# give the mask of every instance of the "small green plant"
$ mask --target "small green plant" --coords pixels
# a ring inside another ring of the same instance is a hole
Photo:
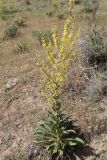
[[[30,0],[25,0],[26,5],[31,5],[31,4]]]
[[[15,21],[15,24],[20,28],[27,26],[26,25],[26,23],[25,18],[21,17],[21,18]]]
[[[6,24],[5,29],[4,27],[5,36],[10,38],[14,38],[17,34],[18,30],[18,28],[16,24]]]
[[[93,66],[102,67],[106,65],[107,61],[107,55],[106,48],[104,42],[104,38],[100,30],[95,27],[96,28],[93,28],[89,35],[88,48],[88,54],[89,52],[88,56],[88,60],[89,64],[91,64]]]
[[[54,3],[53,6],[55,12],[58,11],[59,7],[59,4],[58,3]]]
[[[102,100],[103,96],[106,96],[107,92],[107,88],[106,81],[104,78],[105,78],[104,74],[100,71],[93,69],[95,68],[90,68],[90,77],[89,77],[86,75],[85,75],[88,81],[87,90],[88,96],[92,102],[98,102]]]
[[[83,1],[84,7],[84,11],[87,13],[91,13],[96,12],[97,8],[98,10],[99,4],[98,0],[85,0]]]
[[[29,48],[27,43],[20,43],[18,44],[17,45],[16,52],[23,54],[29,51]]]
[[[60,3],[61,6],[65,5],[67,2],[68,1],[62,0],[60,2]]]
[[[52,9],[50,10],[45,14],[50,17],[54,16],[54,11]]]
[[[33,36],[37,39],[35,40],[39,41],[40,45],[42,42],[43,37],[46,42],[52,41],[52,32],[50,31],[33,31]]]
[[[20,11],[20,10],[16,8],[13,7],[7,8],[3,6],[1,10],[0,11],[0,17],[2,20],[6,20],[8,18],[13,16],[15,12],[16,13]]]
[[[5,8],[2,8],[0,12],[0,18],[3,20],[7,19],[7,12]]]
[[[62,14],[58,14],[57,17],[59,20],[64,20],[64,15]]]
[[[87,0],[85,0],[84,3],[84,11],[88,13],[94,12],[93,11],[93,6],[91,1]]]
[[[55,157],[56,158],[60,158],[67,157],[67,155],[71,149],[73,151],[74,147],[79,145],[84,144],[83,140],[78,137],[76,131],[75,132],[75,127],[72,120],[69,118],[63,115],[59,109],[58,109],[57,113],[56,111],[54,111],[48,113],[48,117],[42,121],[40,123],[38,128],[36,132],[36,136],[40,137],[39,138],[39,144],[40,144],[46,148],[46,150],[50,153],[48,154],[53,156],[51,158]]]
[[[81,4],[81,0],[74,0],[74,4],[76,5]]]
[[[16,36],[17,34],[18,28],[16,24],[7,24],[4,29],[5,33],[6,36],[12,38]]]

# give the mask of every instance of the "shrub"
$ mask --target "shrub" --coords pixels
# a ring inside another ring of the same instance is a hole
[[[13,16],[13,14],[19,12],[20,10],[16,8],[11,7],[9,8],[3,7],[0,12],[0,18],[3,20],[5,20],[9,17]]]
[[[88,99],[89,97],[92,102],[96,102],[101,101],[103,97],[107,95],[107,82],[106,84],[107,79],[104,73],[101,71],[96,70],[92,68],[90,68],[88,75],[85,74],[86,79],[88,80],[87,87],[87,91],[88,95],[87,93]]]
[[[83,2],[84,6],[84,10],[86,13],[90,13],[94,12],[98,9],[99,5],[99,2],[96,0],[84,0],[84,4]]]
[[[68,1],[66,0],[60,0],[60,5],[62,5],[62,6],[68,3]]]
[[[81,0],[74,0],[74,4],[77,5],[77,4],[81,4]]]
[[[57,14],[57,18],[60,20],[63,20],[64,19],[64,15],[63,14],[59,14],[58,16]]]
[[[18,31],[18,28],[16,24],[7,24],[4,29],[5,34],[7,37],[12,38],[16,36]]]
[[[26,26],[26,23],[25,18],[21,17],[21,18],[15,21],[15,24],[19,27],[21,28]]]
[[[40,45],[42,42],[43,37],[46,42],[52,41],[52,32],[50,31],[33,31],[33,36],[37,39],[35,40],[39,41]]]
[[[0,12],[0,18],[3,20],[7,19],[7,13],[5,9],[6,8],[2,8]]]
[[[65,5],[65,3],[66,2],[62,1],[60,3],[61,6]]]
[[[31,4],[30,0],[25,0],[26,5],[31,5]]]
[[[19,43],[21,44],[17,44],[16,52],[18,52],[23,54],[29,51],[29,47],[28,47],[27,43]]]
[[[93,0],[84,0],[84,8],[85,12],[89,13],[93,12],[94,8],[93,4]]]
[[[58,110],[57,115],[55,111],[54,113],[53,111],[48,113],[48,117],[47,117],[42,121],[40,123],[36,132],[36,135],[39,139],[39,144],[40,144],[49,152],[49,156],[50,154],[52,159],[53,157],[57,159],[58,157],[61,158],[65,158],[71,149],[73,151],[74,147],[79,145],[84,144],[83,140],[78,137],[76,131],[75,132],[75,127],[72,120],[70,118],[66,117]]]
[[[46,16],[52,17],[54,15],[54,11],[52,10],[48,11],[46,14],[48,15]]]
[[[58,7],[58,3],[54,3],[53,6],[55,12],[58,11],[59,5]]]
[[[68,16],[72,16],[72,11],[70,10],[66,11],[65,10],[65,14]]]
[[[89,49],[88,54],[88,60],[89,64],[93,65],[91,66],[104,67],[102,66],[106,65],[107,61],[107,55],[106,48],[105,48],[103,36],[100,30],[97,30],[96,28],[92,30],[89,35],[88,48]]]

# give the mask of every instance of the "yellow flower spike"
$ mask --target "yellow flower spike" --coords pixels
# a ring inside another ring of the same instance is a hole
[[[44,77],[45,82],[43,90],[45,96],[47,100],[51,105],[55,103],[55,97],[60,95],[62,87],[67,78],[66,72],[67,72],[70,61],[72,60],[75,52],[74,51],[75,45],[76,45],[79,34],[79,32],[75,34],[74,35],[73,28],[74,25],[71,17],[68,17],[68,18],[65,22],[63,29],[62,36],[58,36],[57,31],[57,27],[54,25],[52,29],[52,32],[53,44],[50,42],[46,43],[43,37],[42,40],[42,45],[44,49],[46,55],[45,59],[47,60],[45,61],[41,54],[41,57],[40,62],[41,66],[41,73]],[[42,58],[43,60],[42,62],[41,60]]]
[[[46,52],[45,52],[49,62],[51,62],[53,65],[55,62],[55,58],[52,51],[52,44],[50,42],[48,43],[45,42],[44,38],[42,38],[42,45]]]
[[[57,27],[54,25],[52,28],[52,34],[53,32],[52,36],[55,47],[58,48],[59,43],[58,38],[57,31]]]
[[[70,38],[69,34],[70,30],[70,27],[72,23],[72,18],[70,17],[69,16],[65,23],[63,32],[61,40],[60,52],[60,56],[61,54],[63,57],[64,51],[64,50],[69,43],[70,42]]]
[[[75,0],[69,0],[69,4],[73,6],[75,4]]]
[[[74,39],[74,40],[70,45],[70,49],[71,49],[75,46],[80,35],[80,34],[79,30]]]

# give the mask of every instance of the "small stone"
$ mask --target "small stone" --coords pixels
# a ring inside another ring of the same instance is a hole
[[[28,150],[28,160],[32,160],[32,158],[36,157],[40,155],[41,155],[42,149],[40,146],[36,146],[30,145],[29,149]]]
[[[5,90],[8,90],[14,87],[17,83],[18,82],[18,78],[13,78],[15,79],[10,79],[7,83],[5,87]]]
[[[95,160],[96,158],[96,156],[89,156],[91,157],[87,157],[86,160]]]

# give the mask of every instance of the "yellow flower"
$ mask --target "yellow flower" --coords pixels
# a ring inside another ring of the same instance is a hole
[[[54,25],[52,29],[52,33],[54,33],[52,35],[54,44],[57,49],[59,44],[57,32],[57,27]]]
[[[75,0],[69,0],[70,5],[71,4],[74,4],[75,2]]]
[[[57,31],[57,27],[55,26],[53,26],[52,31],[53,44],[52,42],[45,42],[44,38],[42,38],[42,42],[44,50],[46,57],[46,61],[44,60],[44,56],[41,55],[41,58],[39,62],[41,63],[40,67],[41,67],[42,74],[45,80],[45,84],[43,90],[45,96],[50,104],[55,104],[55,97],[57,97],[60,95],[62,86],[66,80],[67,76],[67,71],[69,64],[70,61],[72,60],[75,53],[74,49],[78,39],[79,33],[78,31],[75,35],[75,33],[73,29],[74,27],[73,21],[71,17],[68,17],[66,21],[65,22],[62,34],[62,36],[58,36]],[[42,58],[43,60],[43,61],[41,60]]]

